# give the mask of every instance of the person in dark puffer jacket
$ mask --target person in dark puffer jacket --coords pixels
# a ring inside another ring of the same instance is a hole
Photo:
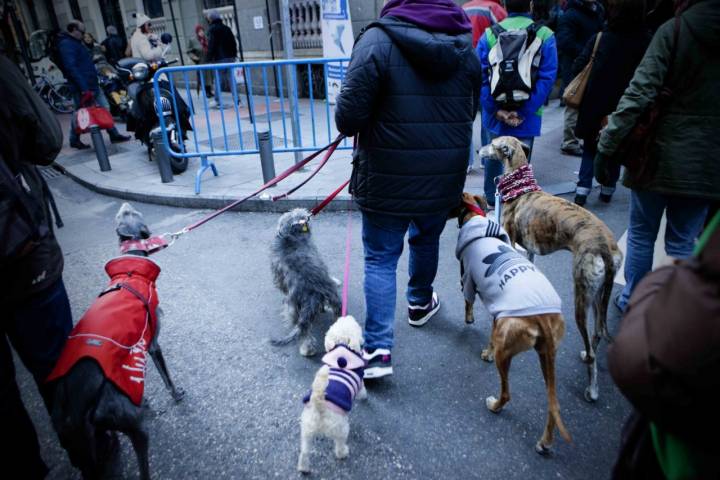
[[[410,325],[421,326],[439,309],[439,302],[432,286],[437,269],[439,237],[445,225],[448,212],[460,202],[470,151],[473,118],[478,107],[481,78],[480,64],[472,48],[472,25],[463,10],[450,0],[390,0],[383,9],[380,20],[368,26],[356,42],[347,74],[337,102],[335,117],[338,130],[348,136],[359,135],[350,187],[363,216],[363,240],[365,252],[365,291],[367,318],[365,324],[365,358],[369,362],[365,378],[375,378],[392,373],[390,350],[393,346],[393,329],[396,293],[396,269],[408,228],[410,251],[410,277],[407,294]]]

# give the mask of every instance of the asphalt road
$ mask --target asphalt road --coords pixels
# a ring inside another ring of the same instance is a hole
[[[312,464],[314,478],[434,478],[607,478],[614,462],[621,426],[630,408],[613,385],[607,371],[605,343],[600,347],[600,400],[592,405],[582,400],[587,376],[578,356],[582,343],[573,319],[570,254],[562,252],[536,259],[561,296],[568,329],[557,359],[558,393],[564,422],[573,438],[571,445],[557,437],[552,457],[541,457],[532,449],[543,429],[547,400],[536,353],[521,353],[513,363],[510,376],[512,399],[500,416],[487,411],[484,397],[499,394],[499,381],[495,366],[481,361],[480,353],[490,333],[489,316],[477,301],[475,325],[465,326],[458,264],[454,257],[457,227],[450,221],[441,239],[440,265],[435,285],[443,304],[439,314],[418,330],[405,322],[404,284],[407,278],[406,254],[399,264],[394,376],[368,385],[369,400],[356,403],[351,416],[350,457],[342,462],[334,459],[329,441],[316,441]],[[278,214],[229,213],[202,227],[154,257],[163,269],[157,285],[165,315],[160,341],[175,382],[186,390],[186,398],[177,406],[165,390],[154,366],[149,368],[145,395],[151,408],[147,416],[151,452],[150,465],[153,478],[296,478],[301,403],[320,361],[299,357],[296,347],[272,348],[266,340],[287,331],[281,320],[281,296],[272,285],[267,252]],[[64,275],[75,319],[79,318],[106,282],[103,262],[119,253],[112,221],[121,201],[90,192],[62,177],[50,181],[67,225],[58,234],[67,260]],[[28,373],[19,367],[20,387],[38,430],[43,452],[54,479],[79,478],[55,436]],[[333,275],[342,277],[346,213],[328,213],[313,220],[313,236]],[[174,230],[199,217],[203,212],[135,203],[155,233]],[[349,312],[363,320],[362,263],[359,214],[352,213],[353,227]],[[594,197],[588,204],[609,225],[619,239],[627,224],[628,192],[621,189],[612,205],[598,204]],[[139,472],[128,440],[122,439],[125,478],[137,478]],[[316,325],[315,336],[320,338],[332,319],[328,316]],[[617,329],[618,313],[611,305],[609,323],[612,332]]]

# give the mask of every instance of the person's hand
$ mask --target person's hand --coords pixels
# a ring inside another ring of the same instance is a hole
[[[94,103],[94,95],[92,91],[88,90],[88,91],[83,92],[80,101],[80,106],[86,106],[90,105]]]
[[[520,125],[523,121],[522,117],[519,116],[517,112],[513,111],[499,110],[496,114],[496,118],[502,122],[512,127],[516,127]]]
[[[610,178],[609,167],[613,159],[609,156],[602,153],[598,151],[594,159],[594,176],[597,181],[602,185],[608,185],[610,182]]]

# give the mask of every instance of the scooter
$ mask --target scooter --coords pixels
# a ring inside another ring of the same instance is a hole
[[[170,84],[165,80],[160,80],[161,108],[158,110],[152,79],[156,71],[166,66],[177,63],[177,59],[169,62],[164,59],[158,62],[150,62],[137,58],[125,58],[118,61],[118,71],[120,75],[128,84],[128,93],[130,100],[128,104],[127,130],[135,133],[135,137],[148,147],[148,160],[155,161],[158,149],[163,145],[155,145],[154,134],[160,131],[160,122],[159,115],[163,115],[169,142],[169,148],[175,152],[182,152],[179,133],[176,119],[179,119],[183,141],[187,138],[187,132],[193,129],[189,121],[190,113],[188,106],[177,92],[174,99],[170,89]],[[169,155],[172,171],[176,174],[184,172],[188,166],[188,159]],[[163,43],[167,45],[164,53],[168,53],[170,40],[168,33],[164,33]],[[174,109],[176,104],[178,109],[177,116]]]
[[[99,84],[109,101],[112,115],[120,118],[124,121],[127,121],[127,115],[130,99],[127,93],[126,85],[119,74],[118,70],[110,64],[103,58],[94,61],[98,77]]]

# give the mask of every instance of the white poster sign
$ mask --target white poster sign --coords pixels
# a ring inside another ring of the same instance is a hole
[[[341,58],[350,57],[354,42],[349,6],[349,0],[322,0],[321,5],[322,32],[323,44],[323,58]],[[339,93],[348,63],[328,63],[328,83],[327,87],[328,98],[331,104],[335,103],[336,98]]]

